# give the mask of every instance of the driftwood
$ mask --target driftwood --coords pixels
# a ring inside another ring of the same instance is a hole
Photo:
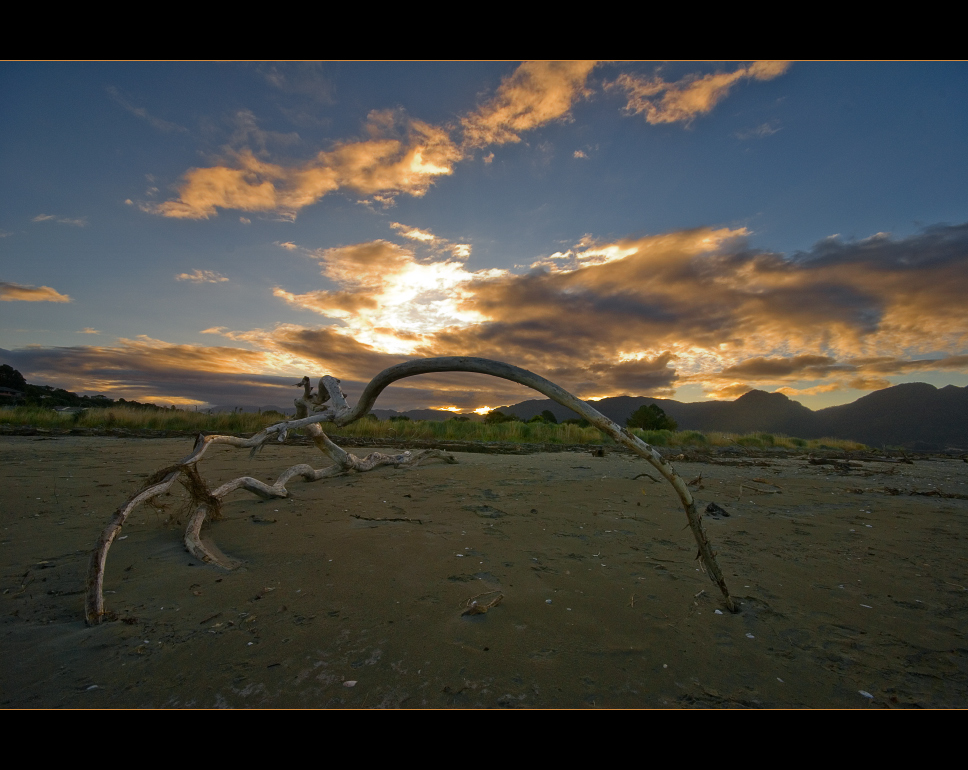
[[[554,383],[527,370],[494,360],[464,357],[445,357],[410,361],[384,370],[367,385],[354,408],[348,405],[336,378],[327,375],[320,378],[315,396],[308,376],[299,383],[304,395],[296,400],[297,418],[272,425],[248,439],[228,436],[199,436],[191,453],[179,462],[157,472],[119,508],[101,534],[92,555],[87,584],[85,613],[88,624],[96,624],[107,618],[103,597],[103,582],[108,550],[135,507],[165,492],[181,477],[195,507],[185,533],[185,546],[196,559],[230,570],[238,564],[201,540],[200,531],[207,518],[218,519],[221,500],[234,490],[243,489],[266,499],[288,497],[287,482],[300,475],[308,482],[353,472],[365,472],[381,466],[414,466],[433,458],[455,463],[454,457],[438,449],[390,455],[375,452],[361,459],[340,448],[327,437],[318,423],[331,422],[343,427],[368,414],[382,390],[400,379],[421,374],[458,371],[486,374],[522,384],[577,412],[597,428],[648,461],[673,487],[682,505],[698,547],[697,558],[702,568],[718,586],[730,611],[737,611],[705,532],[701,515],[688,487],[669,462],[661,456],[657,450]],[[270,486],[251,477],[240,477],[210,492],[195,467],[212,444],[224,444],[238,448],[250,448],[253,456],[272,438],[283,442],[290,431],[306,430],[318,448],[331,459],[334,465],[318,470],[303,464],[289,468]]]
[[[200,535],[202,526],[207,518],[220,519],[220,502],[226,495],[238,489],[249,491],[264,499],[288,497],[287,483],[296,476],[312,481],[354,472],[362,472],[389,465],[396,467],[416,466],[427,460],[437,458],[452,463],[456,461],[451,454],[434,449],[390,455],[375,452],[362,459],[346,452],[331,442],[318,425],[310,425],[309,430],[315,442],[335,462],[332,466],[317,470],[306,464],[295,465],[283,472],[272,486],[251,477],[240,477],[210,492],[195,467],[212,444],[226,444],[239,448],[259,448],[261,434],[245,439],[229,436],[199,436],[191,453],[176,464],[155,473],[142,488],[121,505],[100,535],[91,559],[86,586],[85,617],[88,624],[95,624],[111,616],[104,609],[103,588],[104,573],[108,551],[129,516],[137,506],[167,492],[180,476],[189,493],[194,510],[187,524],[184,540],[186,548],[192,556],[203,562],[229,570],[236,568],[241,563],[226,556],[215,545],[203,543]]]

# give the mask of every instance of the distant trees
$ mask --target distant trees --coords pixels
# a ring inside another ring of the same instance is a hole
[[[663,409],[655,404],[650,404],[642,406],[631,415],[626,422],[626,427],[631,428],[637,428],[645,430],[676,430],[678,426],[677,422],[666,415]]]
[[[5,364],[0,367],[0,387],[6,387],[21,392],[25,392],[27,387],[27,383],[19,371],[10,366]]]
[[[528,423],[558,424],[557,418],[555,416],[550,410],[545,410],[538,414],[527,420]]]
[[[520,421],[520,418],[512,414],[505,414],[498,410],[494,410],[485,415],[483,422],[486,424],[499,424],[507,422]]]
[[[27,383],[19,371],[8,365],[1,365],[0,370],[0,387],[10,388],[25,394],[14,403],[25,406],[40,406],[48,408],[62,407],[107,408],[114,406],[121,406],[158,411],[165,409],[154,404],[126,400],[122,398],[115,401],[104,395],[87,396],[79,395],[61,388],[56,388],[48,385],[40,386]]]

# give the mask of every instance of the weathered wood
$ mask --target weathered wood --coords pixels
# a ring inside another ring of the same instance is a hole
[[[366,472],[382,466],[416,466],[430,458],[456,462],[452,455],[436,449],[390,455],[374,452],[361,459],[347,452],[330,440],[319,425],[329,420],[342,427],[366,416],[383,390],[397,380],[422,374],[461,371],[491,375],[525,385],[580,414],[594,426],[648,461],[672,486],[682,504],[698,547],[700,566],[718,586],[730,611],[738,609],[731,597],[688,486],[657,450],[556,384],[525,369],[489,359],[462,357],[444,357],[410,361],[384,370],[367,385],[355,407],[348,406],[338,379],[328,375],[320,378],[315,396],[308,376],[296,385],[303,387],[303,396],[294,400],[297,410],[296,419],[280,422],[247,439],[228,436],[199,436],[191,453],[179,463],[156,473],[143,488],[119,507],[98,540],[91,561],[87,584],[85,614],[88,623],[99,623],[104,617],[103,582],[108,550],[135,506],[165,492],[181,474],[187,477],[186,485],[196,506],[185,533],[185,546],[199,560],[229,569],[238,565],[212,545],[203,543],[200,532],[206,518],[217,516],[219,502],[228,494],[240,488],[267,499],[289,496],[286,484],[297,475],[309,482],[353,472]],[[209,493],[194,467],[214,443],[252,449],[253,456],[272,436],[283,442],[289,431],[306,429],[317,447],[332,460],[333,466],[318,470],[304,464],[290,467],[270,486],[251,477],[240,477]]]
[[[185,530],[184,543],[190,554],[204,563],[230,570],[237,568],[242,563],[225,555],[212,543],[203,542],[200,531],[207,519],[217,510],[218,502],[232,492],[242,489],[265,499],[284,498],[290,495],[285,485],[298,475],[308,482],[355,472],[366,472],[382,466],[414,467],[430,459],[440,459],[450,463],[456,462],[453,456],[441,450],[433,449],[390,455],[375,452],[361,458],[346,452],[331,441],[315,423],[307,427],[318,447],[334,461],[334,465],[318,470],[306,464],[295,465],[283,472],[271,486],[247,476],[232,480],[209,492],[195,470],[195,465],[212,445],[223,444],[239,448],[258,446],[264,432],[249,439],[227,436],[199,436],[191,453],[177,464],[157,473],[137,492],[118,508],[111,520],[100,535],[91,558],[86,588],[85,617],[88,624],[97,624],[110,615],[104,609],[103,584],[108,552],[131,513],[139,505],[167,492],[180,476],[186,476],[186,485],[193,500],[194,510]]]
[[[365,388],[355,407],[350,408],[342,398],[338,379],[327,377],[320,379],[320,388],[326,388],[333,400],[333,406],[317,413],[269,427],[265,430],[267,440],[272,435],[284,436],[288,431],[328,421],[344,427],[368,413],[383,390],[398,380],[422,374],[458,371],[486,374],[522,384],[575,411],[597,428],[648,461],[672,486],[680,500],[697,544],[701,565],[720,589],[727,607],[732,611],[736,609],[705,531],[699,511],[689,489],[670,463],[654,448],[556,384],[532,372],[503,362],[471,357],[442,357],[414,360],[391,367],[378,374]]]

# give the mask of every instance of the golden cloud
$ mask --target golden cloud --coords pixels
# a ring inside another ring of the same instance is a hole
[[[412,250],[382,239],[315,253],[338,290],[293,294],[277,288],[276,297],[342,321],[345,325],[336,333],[350,335],[373,350],[396,355],[470,355],[506,360],[545,373],[584,395],[612,395],[623,392],[670,393],[677,382],[700,382],[716,397],[731,397],[751,383],[837,382],[839,388],[866,377],[872,386],[892,371],[965,367],[968,357],[958,354],[968,342],[968,316],[960,299],[968,290],[968,226],[929,231],[900,241],[884,238],[849,243],[823,242],[812,252],[790,258],[749,249],[745,229],[705,228],[606,243],[587,238],[566,253],[553,254],[525,276],[503,271],[472,271],[444,256],[419,257]],[[940,348],[956,354],[943,359],[911,359],[910,352]],[[932,296],[927,287],[940,286]]]
[[[688,122],[698,116],[709,112],[726,97],[733,86],[743,79],[769,80],[783,74],[791,64],[786,61],[758,61],[729,73],[719,72],[702,76],[690,75],[675,83],[668,83],[660,77],[643,78],[623,73],[607,88],[616,88],[626,91],[628,99],[626,109],[633,114],[644,113],[647,121],[652,124],[680,122]]]
[[[433,242],[437,240],[436,236],[432,233],[415,227],[411,227],[394,221],[390,226],[399,232],[404,237],[414,240],[425,242]]]
[[[460,246],[420,231],[433,239],[415,238],[418,243],[427,245],[431,250],[429,257],[419,258],[413,250],[385,240],[379,240],[322,250],[311,253],[320,261],[323,275],[341,287],[335,291],[322,290],[296,294],[279,287],[274,289],[274,295],[293,305],[345,321],[345,332],[362,342],[387,352],[400,353],[413,352],[423,341],[423,336],[453,325],[462,326],[481,320],[476,313],[460,309],[463,287],[472,281],[504,273],[495,270],[473,273],[465,270]],[[438,249],[444,246],[457,257],[440,255]],[[395,229],[413,232],[404,226],[395,224]]]
[[[715,400],[734,400],[753,389],[751,386],[745,383],[734,382],[714,390],[706,391],[705,395],[709,398]]]
[[[259,212],[282,212],[293,216],[298,210],[314,203],[327,194],[342,189],[375,196],[391,201],[394,195],[403,193],[422,197],[439,176],[452,174],[454,164],[463,156],[445,130],[408,117],[399,110],[371,111],[365,126],[368,139],[337,143],[331,150],[318,153],[311,161],[292,167],[266,162],[247,149],[231,154],[226,165],[192,169],[186,173],[177,199],[157,204],[144,204],[145,210],[176,218],[203,219],[216,215],[219,208]]]
[[[590,93],[585,87],[585,83],[596,62],[592,61],[536,61],[521,64],[513,74],[505,78],[492,99],[477,110],[461,120],[465,144],[470,147],[481,147],[491,144],[502,144],[521,141],[520,134],[551,121],[565,118],[576,101]]]
[[[51,287],[45,286],[38,287],[0,281],[0,301],[23,301],[72,302],[71,298],[67,295],[61,294]]]
[[[245,147],[227,152],[224,161],[210,167],[189,169],[184,175],[177,198],[160,203],[141,203],[142,210],[173,218],[208,219],[223,209],[270,213],[292,219],[299,210],[336,191],[352,192],[390,206],[398,195],[423,196],[439,178],[453,173],[455,165],[476,148],[521,141],[522,134],[553,121],[567,120],[574,105],[592,92],[586,85],[596,61],[539,61],[524,63],[502,81],[494,96],[459,121],[464,141],[458,146],[451,135],[456,126],[435,126],[408,116],[401,110],[373,110],[367,117],[361,138],[341,142],[301,163],[285,165],[264,160],[269,132],[259,130],[251,113],[241,111],[233,141]],[[623,73],[611,86],[628,92],[628,111],[645,113],[651,123],[684,121],[711,110],[740,79],[771,79],[785,72],[789,62],[756,62],[733,72],[691,77],[669,84],[660,78],[644,79]],[[291,144],[294,136],[270,135]],[[485,164],[494,160],[492,152],[484,158]],[[409,231],[415,239],[420,231],[415,228]],[[580,149],[574,157],[587,157]]]
[[[781,393],[790,397],[810,395],[818,395],[843,390],[847,388],[853,388],[865,390],[874,390],[889,386],[889,382],[885,380],[869,380],[855,379],[849,385],[841,381],[810,387],[800,388],[795,388],[787,386],[777,388],[775,392]]]
[[[18,351],[33,362],[57,360],[62,371],[94,381],[120,383],[131,375],[143,383],[188,382],[193,377],[224,384],[233,372],[246,381],[261,377],[332,373],[344,380],[350,393],[383,368],[415,356],[470,355],[507,361],[543,374],[584,398],[631,394],[671,395],[680,383],[698,383],[713,398],[734,398],[752,387],[771,385],[793,395],[885,387],[889,377],[927,371],[968,372],[968,224],[930,228],[906,238],[877,237],[860,241],[826,240],[809,252],[786,256],[752,250],[742,229],[710,228],[599,242],[589,237],[524,275],[501,271],[474,271],[427,239],[408,239],[408,246],[381,239],[306,253],[319,261],[323,275],[335,285],[331,290],[292,292],[279,286],[273,293],[284,302],[339,320],[341,324],[316,327],[289,325],[245,331],[206,329],[247,348],[173,345],[145,338],[124,341],[117,347]],[[483,378],[443,374],[400,386],[393,398],[410,406],[449,404],[469,408],[512,402],[516,388]],[[200,398],[201,390],[172,393]]]

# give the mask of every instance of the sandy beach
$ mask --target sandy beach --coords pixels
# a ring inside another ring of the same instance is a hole
[[[106,607],[119,619],[90,628],[83,623],[83,589],[91,548],[113,511],[153,472],[187,454],[192,440],[67,437],[0,437],[0,558],[2,565],[0,704],[6,708],[207,707],[455,708],[855,707],[968,707],[968,464],[960,459],[918,459],[912,464],[858,462],[846,473],[796,457],[674,463],[685,480],[702,475],[697,500],[718,503],[731,514],[705,523],[740,613],[732,615],[695,560],[696,548],[672,488],[637,475],[653,469],[630,454],[576,452],[518,456],[460,453],[454,466],[437,462],[410,469],[386,469],[309,484],[294,479],[289,499],[265,502],[243,491],[233,492],[205,536],[245,565],[231,573],[200,564],[182,546],[182,499],[172,494],[165,508],[140,507],[109,554],[105,584]],[[211,486],[247,474],[270,482],[292,463],[329,464],[314,448],[276,445],[250,460],[246,451],[215,447],[198,467]],[[500,599],[485,614],[463,614],[472,601],[483,606]]]

